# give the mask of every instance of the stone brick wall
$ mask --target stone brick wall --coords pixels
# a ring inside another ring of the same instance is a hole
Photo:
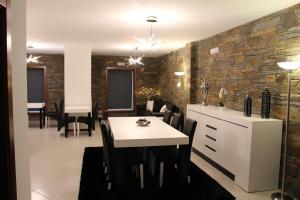
[[[191,45],[187,44],[185,48],[180,49],[167,54],[160,57],[161,66],[160,69],[160,76],[159,80],[161,95],[163,99],[175,103],[186,115],[186,106],[190,101],[190,94],[191,60]],[[185,72],[184,76],[180,78],[173,73],[179,71]],[[181,83],[181,87],[177,87],[177,83],[180,81]]]
[[[289,60],[299,60],[300,56],[300,4],[297,5],[251,22],[203,40],[193,42],[187,47],[162,56],[162,63],[160,83],[162,94],[166,99],[171,99],[183,108],[189,100],[183,100],[184,97],[177,91],[176,84],[176,78],[172,73],[184,65],[184,51],[191,48],[190,63],[191,76],[190,79],[190,103],[201,103],[202,99],[200,87],[204,77],[207,78],[210,87],[208,99],[208,104],[217,106],[219,102],[218,94],[221,87],[225,87],[229,91],[225,103],[226,108],[243,111],[243,100],[247,92],[253,99],[253,114],[260,114],[261,104],[261,92],[267,86],[272,94],[272,117],[284,120],[286,115],[287,83],[287,72],[281,69],[277,66],[277,62]],[[286,190],[300,200],[300,100],[300,83],[293,80],[292,85],[291,111],[290,112],[291,118],[288,145],[288,156],[286,178]],[[219,47],[220,51],[218,54],[210,55],[210,49]],[[293,72],[292,77],[298,79],[300,70]]]
[[[106,96],[105,98],[106,71],[106,67],[118,67],[117,64],[119,62],[125,62],[125,58],[129,57],[113,56],[96,56],[96,55],[92,57],[92,98],[94,102],[96,100],[100,102],[102,108],[105,108],[105,102]],[[136,68],[136,104],[146,103],[146,99],[143,96],[139,95],[140,88],[143,86],[146,87],[150,87],[158,89],[159,87],[159,73],[160,63],[158,58],[146,57],[142,59],[145,65]]]

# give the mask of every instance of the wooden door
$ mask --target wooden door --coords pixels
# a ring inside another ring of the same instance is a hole
[[[1,99],[0,114],[0,177],[0,199],[11,200],[17,200],[16,187],[15,160],[14,145],[13,127],[12,100],[12,84],[11,69],[10,40],[6,40],[10,35],[10,23],[9,18],[10,10],[10,0],[0,0],[0,95]]]

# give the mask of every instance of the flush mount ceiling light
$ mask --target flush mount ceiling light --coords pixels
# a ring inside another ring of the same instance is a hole
[[[146,50],[157,50],[161,48],[161,40],[159,39],[155,39],[155,37],[153,33],[153,23],[156,23],[157,21],[157,17],[155,16],[149,16],[146,21],[149,23],[150,23],[150,36],[147,38],[143,38],[135,37],[135,39],[142,43],[142,48]]]
[[[26,59],[26,63],[28,64],[29,63],[35,63],[36,64],[41,63],[39,60],[39,58],[42,56],[34,56],[30,53],[32,52],[30,50],[29,55]],[[35,47],[32,46],[28,46],[28,49],[32,49]]]
[[[144,65],[144,63],[142,61],[143,56],[139,56],[138,58],[137,53],[138,49],[136,46],[135,50],[135,54],[133,58],[131,55],[128,59],[124,59],[127,60],[129,63],[129,65]]]

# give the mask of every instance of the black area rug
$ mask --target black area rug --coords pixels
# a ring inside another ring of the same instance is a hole
[[[114,190],[113,185],[111,191],[107,191],[107,183],[105,180],[104,170],[102,166],[102,148],[98,147],[86,147],[84,153],[79,194],[78,199],[81,200],[155,200],[160,199],[171,200],[175,200],[179,199],[184,200],[231,200],[236,199],[232,195],[221,186],[214,180],[196,166],[192,164],[191,184],[183,185],[179,183],[178,178],[177,171],[170,166],[165,166],[164,177],[164,184],[163,188],[158,188],[158,172],[156,176],[152,177],[147,170],[147,167],[144,167],[145,171],[145,188],[142,190],[140,189],[139,178],[135,178],[130,169],[124,174],[129,175],[125,178],[126,182],[124,192],[121,193]]]

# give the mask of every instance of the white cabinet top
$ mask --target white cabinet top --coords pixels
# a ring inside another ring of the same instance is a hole
[[[275,122],[282,123],[282,120],[275,119],[271,118],[267,119],[264,119],[257,115],[253,115],[249,117],[244,116],[243,112],[227,109],[220,110],[219,107],[213,106],[204,106],[200,104],[188,104],[187,106],[187,110],[189,110],[203,114],[212,117],[226,121],[239,124],[240,125],[249,127],[252,123],[259,122]]]
[[[111,130],[113,135],[114,141],[114,145],[116,148],[125,147],[135,147],[158,146],[172,145],[183,144],[188,144],[189,140],[188,136],[187,136],[164,122],[160,119],[156,117],[142,117],[145,118],[151,122],[148,126],[142,127],[137,125],[136,121],[141,118],[141,117],[109,117],[108,119]]]

